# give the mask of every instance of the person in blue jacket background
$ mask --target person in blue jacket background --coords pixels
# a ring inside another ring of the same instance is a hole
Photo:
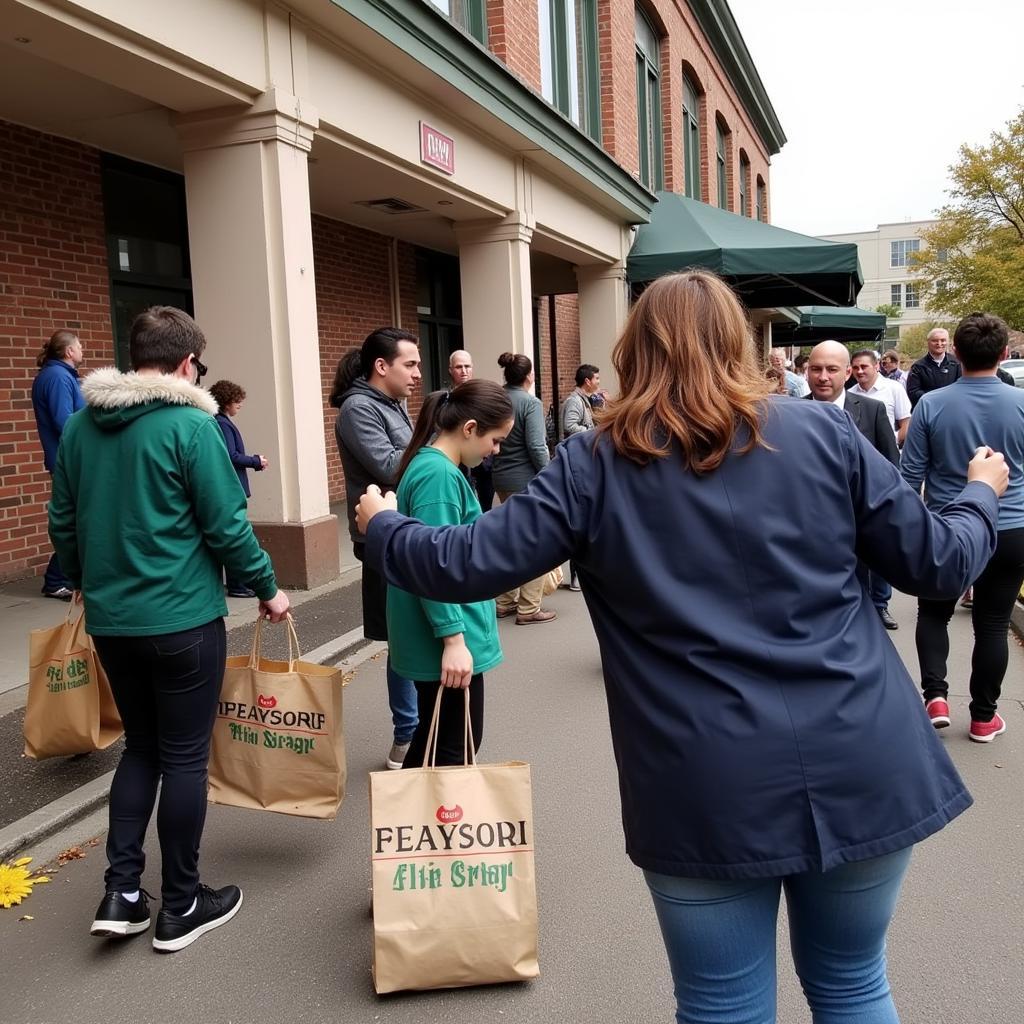
[[[32,386],[32,402],[46,470],[52,475],[56,461],[58,445],[67,419],[85,405],[79,383],[78,368],[83,360],[83,349],[80,339],[74,331],[62,329],[54,332],[37,357],[38,373]],[[56,552],[50,558],[45,574],[42,592],[45,597],[70,601],[73,593],[69,581],[62,570]]]
[[[937,517],[834,404],[770,397],[743,308],[724,282],[707,272],[685,272],[656,280],[636,302],[612,358],[622,387],[595,431],[568,438],[524,491],[468,526],[429,527],[397,514],[395,500],[371,487],[358,506],[357,522],[367,535],[366,560],[394,586],[441,601],[477,601],[574,558],[600,647],[628,855],[646,873],[672,969],[679,1022],[713,1019],[721,1024],[768,1024],[775,1020],[777,912],[782,891],[786,894],[793,960],[816,1024],[892,1024],[898,1020],[886,974],[885,937],[913,845],[939,830],[972,802],[858,576],[859,558],[909,595],[958,597],[994,551],[1000,497],[1009,479],[1004,457],[982,447],[969,462],[966,486]]]
[[[232,420],[238,413],[246,397],[246,391],[239,385],[227,380],[218,380],[209,389],[211,395],[217,403],[219,410],[215,418],[222,431],[229,455],[246,498],[251,497],[248,476],[249,469],[259,472],[268,467],[268,459],[258,454],[247,454],[240,431]],[[256,595],[245,581],[235,580],[228,576],[225,581],[229,597],[252,598]]]

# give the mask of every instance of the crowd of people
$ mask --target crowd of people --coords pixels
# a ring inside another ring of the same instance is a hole
[[[998,712],[1010,609],[1024,577],[1024,390],[1006,388],[995,377],[1008,340],[1005,323],[981,313],[965,318],[953,337],[929,336],[929,352],[902,380],[891,356],[824,341],[792,373],[773,349],[766,374],[736,295],[712,273],[686,272],[657,280],[636,300],[613,356],[620,394],[604,395],[598,366],[583,364],[557,417],[565,440],[550,449],[528,357],[502,354],[503,385],[476,378],[469,352],[451,353],[449,388],[426,395],[415,423],[406,403],[422,382],[418,340],[398,328],[379,328],[339,364],[331,396],[348,501],[350,537],[361,566],[364,633],[389,644],[386,674],[393,733],[385,764],[395,770],[424,764],[430,711],[442,691],[436,765],[463,763],[464,691],[468,687],[473,743],[483,741],[484,674],[502,662],[498,618],[529,626],[555,619],[541,603],[549,571],[570,561],[570,585],[584,592],[601,651],[629,857],[642,869],[658,915],[675,983],[678,1019],[769,1020],[774,1004],[776,915],[781,892],[787,893],[794,962],[817,1023],[896,1021],[885,969],[884,939],[913,846],[958,816],[972,801],[936,732],[949,725],[946,627],[957,599],[974,583],[975,650],[968,735],[987,743],[1007,727]],[[202,390],[204,337],[182,312],[156,306],[131,328],[132,373],[98,370],[83,382],[84,411],[66,418],[54,461],[50,530],[67,589],[79,591],[125,724],[126,748],[112,784],[106,889],[92,932],[103,935],[139,934],[150,924],[141,844],[160,778],[158,825],[164,868],[155,947],[170,952],[231,918],[242,902],[238,887],[206,888],[198,874],[209,738],[224,661],[224,586],[250,589],[273,622],[287,615],[288,603],[245,518],[246,471],[267,465],[246,452],[232,421],[245,392],[226,381]],[[897,628],[887,608],[893,586],[919,598],[917,636],[923,701],[883,629]]]

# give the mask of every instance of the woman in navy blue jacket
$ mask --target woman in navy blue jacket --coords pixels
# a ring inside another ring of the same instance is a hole
[[[396,514],[394,500],[369,489],[357,512],[367,536],[366,559],[396,587],[440,600],[478,601],[573,557],[600,644],[628,854],[643,869],[658,913],[675,981],[678,1021],[761,1024],[775,1020],[776,921],[780,892],[786,891],[793,955],[816,1024],[890,1024],[897,1020],[885,973],[884,940],[913,844],[939,830],[972,803],[857,575],[861,559],[906,593],[953,598],[981,571],[995,546],[998,499],[1009,477],[1002,456],[981,449],[968,469],[968,485],[940,518],[929,512],[892,466],[868,445],[845,412],[831,404],[770,398],[742,308],[725,284],[709,273],[689,272],[655,281],[635,304],[613,357],[622,388],[593,432],[569,438],[526,490],[468,527],[429,528]]]
[[[238,413],[246,397],[244,389],[231,381],[219,380],[209,387],[210,393],[218,405],[219,411],[215,417],[222,431],[231,461],[246,497],[251,497],[247,470],[261,471],[267,467],[269,460],[257,454],[246,454],[242,436],[232,420]],[[235,597],[252,598],[257,595],[248,586],[246,581],[232,580],[229,576],[226,580],[227,595]]]

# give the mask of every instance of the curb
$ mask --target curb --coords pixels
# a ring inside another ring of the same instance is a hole
[[[106,806],[114,773],[112,770],[40,808],[0,830],[0,861],[4,861],[16,854],[26,851]],[[344,672],[351,672],[387,648],[386,643],[364,640],[362,625],[308,652],[302,660],[323,664],[335,665]]]

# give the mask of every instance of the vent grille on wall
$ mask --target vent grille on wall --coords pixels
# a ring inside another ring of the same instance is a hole
[[[427,212],[424,208],[395,197],[388,197],[379,199],[355,202],[355,204],[384,214],[395,215],[419,212]]]

